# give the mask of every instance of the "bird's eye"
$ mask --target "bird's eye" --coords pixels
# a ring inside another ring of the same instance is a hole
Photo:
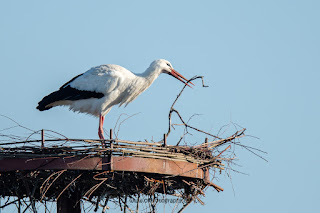
[[[172,66],[168,63],[166,64],[170,67]]]

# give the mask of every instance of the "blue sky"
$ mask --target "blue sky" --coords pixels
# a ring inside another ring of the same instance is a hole
[[[193,125],[216,134],[221,126],[232,121],[248,129],[247,133],[261,139],[247,138],[243,142],[268,152],[268,163],[237,147],[238,163],[243,166],[237,169],[250,175],[232,174],[232,185],[227,175],[223,175],[215,182],[226,190],[222,194],[209,189],[204,200],[207,205],[192,204],[186,212],[202,211],[233,212],[319,212],[319,162],[318,152],[320,145],[318,137],[320,101],[319,97],[320,55],[319,1],[252,1],[213,1],[105,1],[1,1],[0,6],[0,68],[1,76],[0,81],[1,113],[33,129],[51,129],[73,138],[97,138],[98,120],[94,117],[70,112],[65,108],[56,108],[42,113],[35,109],[38,101],[44,96],[57,89],[68,80],[94,66],[110,63],[121,65],[136,73],[143,72],[154,59],[163,58],[169,60],[178,71],[188,78],[197,75],[203,75],[208,88],[202,88],[199,80],[194,89],[187,89],[176,107],[186,119],[195,113],[202,114],[192,119]],[[160,140],[167,127],[168,109],[183,85],[168,75],[161,75],[150,88],[126,108],[114,107],[106,117],[105,129],[112,128],[121,113],[139,114],[124,123],[120,131],[119,138],[137,140],[151,139]],[[168,143],[174,145],[181,131],[168,138]],[[204,139],[202,135],[187,138],[190,143]],[[0,119],[1,126],[10,125],[6,119]]]

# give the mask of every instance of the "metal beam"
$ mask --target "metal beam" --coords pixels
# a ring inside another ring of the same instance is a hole
[[[65,193],[63,193],[59,199],[57,201],[57,213],[81,213],[80,203],[81,197],[81,195],[79,191],[75,190],[75,191],[69,194]]]
[[[78,157],[32,158],[4,158],[0,159],[0,172],[5,172],[19,170],[21,171],[26,170],[45,170],[49,169],[54,170],[61,170],[65,169],[72,170],[91,170],[114,171],[141,172],[148,173],[154,173],[167,175],[189,177],[194,178],[207,179],[206,171],[198,168],[198,164],[181,161],[162,159],[131,157],[112,156],[98,157],[76,156]]]

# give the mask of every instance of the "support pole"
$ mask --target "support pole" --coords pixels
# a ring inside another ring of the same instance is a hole
[[[75,191],[70,194],[69,194],[66,192],[63,193],[57,201],[57,213],[81,213],[80,203],[81,195],[79,191],[77,190],[75,190]],[[69,195],[71,196],[68,196]]]
[[[163,139],[164,143],[163,146],[166,147],[167,145],[167,134],[164,134],[164,141]]]
[[[44,140],[45,142],[44,135],[44,129],[42,129],[41,132],[41,148],[44,148]]]
[[[110,140],[114,139],[113,138],[113,131],[114,130],[110,129]]]
[[[205,140],[205,144],[208,145],[208,138],[206,136]]]

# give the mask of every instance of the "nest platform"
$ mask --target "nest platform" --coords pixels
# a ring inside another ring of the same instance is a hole
[[[58,212],[80,212],[80,200],[87,201],[98,207],[108,208],[108,202],[116,198],[122,208],[131,210],[127,203],[127,198],[134,198],[138,199],[143,195],[151,198],[153,203],[158,194],[173,196],[183,200],[184,204],[181,209],[185,208],[189,203],[196,199],[201,202],[197,195],[204,195],[204,188],[211,186],[219,192],[224,190],[210,181],[209,169],[225,170],[223,161],[228,160],[221,155],[228,147],[217,155],[213,155],[213,150],[243,135],[244,129],[230,137],[209,142],[196,146],[178,146],[166,145],[166,141],[155,143],[143,141],[138,142],[115,139],[103,140],[75,139],[67,139],[33,140],[2,144],[0,148],[0,196],[5,197],[9,196],[18,198],[11,202],[19,202],[25,198],[29,198],[31,202],[29,209],[35,208],[34,202],[58,201]]]

